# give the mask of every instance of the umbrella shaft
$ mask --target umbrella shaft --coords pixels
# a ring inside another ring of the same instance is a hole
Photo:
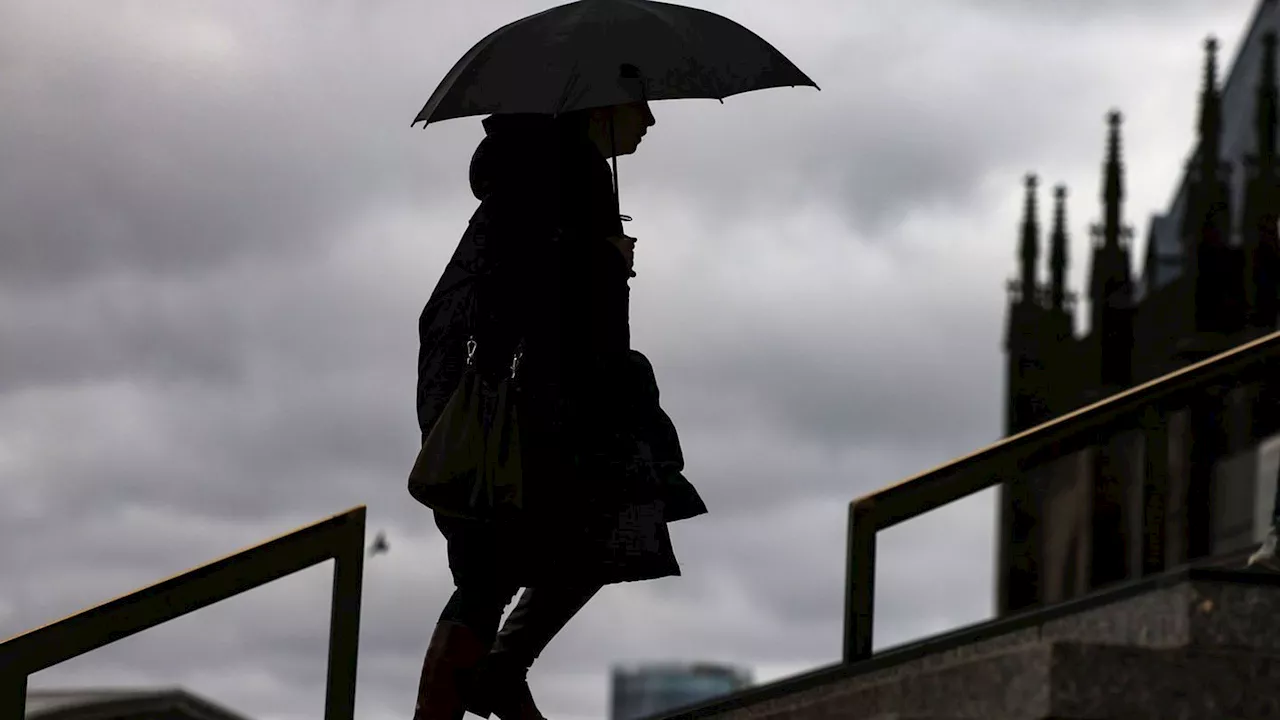
[[[616,135],[614,121],[614,115],[611,111],[609,121],[610,128],[611,156],[612,168],[615,197],[618,201],[620,208],[619,182],[618,184],[617,160]]]

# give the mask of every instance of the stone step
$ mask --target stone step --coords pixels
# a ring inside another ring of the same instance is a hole
[[[890,712],[873,715],[865,718],[862,720],[953,720],[953,718],[936,715],[927,715],[905,714],[898,712]]]
[[[1128,720],[1221,720],[1225,718],[1280,718],[1280,655],[1263,655],[1245,650],[1160,649],[1050,641],[891,677],[853,679],[792,698],[752,717],[785,720],[809,718],[840,718],[844,720],[1040,720],[1078,718],[1124,718]]]
[[[1280,575],[1216,571],[1190,568],[1104,591],[1079,601],[975,626],[900,648],[885,650],[864,663],[832,666],[747,691],[673,716],[670,720],[802,720],[808,718],[865,720],[1098,720],[1107,718],[1203,720],[1280,718]]]
[[[872,716],[866,720],[955,720],[954,718],[932,715],[928,716],[918,715],[906,715],[898,713],[886,713]]]

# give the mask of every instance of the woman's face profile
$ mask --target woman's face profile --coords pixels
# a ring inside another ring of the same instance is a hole
[[[622,105],[614,106],[613,119],[617,155],[627,155],[635,152],[648,128],[656,124],[656,120],[646,102],[635,102]]]

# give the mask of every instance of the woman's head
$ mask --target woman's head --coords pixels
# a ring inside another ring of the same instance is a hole
[[[584,138],[589,140],[605,158],[634,153],[648,128],[657,124],[646,102],[641,101],[605,107],[579,110],[553,115],[525,113],[490,115],[483,123],[488,139],[501,139],[501,145],[508,150],[498,154],[505,157],[519,147],[523,147],[529,152],[536,152],[533,148],[546,148],[548,140],[562,148],[580,143]]]
[[[616,155],[626,155],[634,153],[648,128],[657,124],[647,102],[641,101],[588,110],[588,136],[606,158]],[[612,120],[612,137],[610,125]]]

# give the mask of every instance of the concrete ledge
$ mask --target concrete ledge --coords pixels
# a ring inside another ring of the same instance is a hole
[[[1280,717],[1280,655],[1264,655],[1246,651],[1182,649],[1171,650],[1045,641],[1027,647],[876,683],[842,683],[826,687],[823,692],[803,693],[709,717],[762,720],[935,718],[953,720],[1046,720],[1050,718],[1124,718],[1128,720],[1244,720]]]
[[[1065,643],[1053,646],[1051,709],[1055,715],[1086,718],[1127,718],[1157,720],[1176,718],[1183,720],[1248,720],[1280,717],[1280,656],[1239,650],[1204,650],[1198,649],[1160,650]]]
[[[1126,677],[1168,693],[1202,684],[1201,679],[1246,671],[1260,683],[1273,685],[1280,644],[1280,575],[1193,566],[1121,585],[1066,603],[984,623],[880,653],[863,663],[830,666],[667,715],[668,719],[721,718],[744,720],[839,717],[845,719],[934,717],[1044,720],[1052,718],[1142,717],[1139,705],[1127,705],[1121,714],[1099,715],[1083,687],[1108,687],[1112,696],[1125,695],[1111,680]],[[1186,698],[1176,713],[1149,717],[1212,717],[1195,710],[1210,704],[1222,718],[1280,717],[1280,693],[1272,715],[1266,693],[1236,700],[1225,690],[1204,694],[1203,703]],[[1227,706],[1264,714],[1222,714]],[[1151,704],[1153,696],[1140,690],[1130,695]]]

